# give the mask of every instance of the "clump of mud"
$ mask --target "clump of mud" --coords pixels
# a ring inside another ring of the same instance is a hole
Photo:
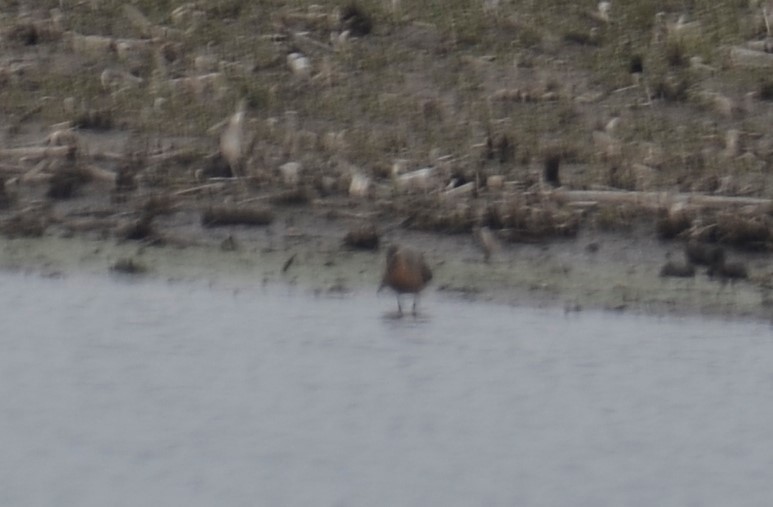
[[[278,205],[304,205],[310,203],[313,197],[312,191],[304,186],[299,187],[278,192],[270,197],[270,203]]]
[[[691,240],[686,243],[684,251],[688,262],[695,265],[710,266],[724,263],[725,259],[725,253],[723,248],[717,245]]]
[[[73,127],[81,129],[100,130],[108,130],[114,127],[113,111],[109,109],[88,109],[76,115],[72,122]]]
[[[12,198],[9,194],[6,189],[6,181],[7,181],[5,177],[0,177],[0,209],[5,209],[11,207],[12,203]]]
[[[369,224],[349,230],[346,234],[343,241],[345,245],[353,249],[370,250],[377,250],[380,243],[380,235],[374,224]]]
[[[695,276],[696,272],[695,265],[688,263],[680,263],[672,261],[669,261],[661,267],[660,274],[661,277],[691,278]]]
[[[739,280],[744,280],[748,279],[748,271],[745,265],[740,262],[723,262],[716,265],[710,266],[707,272],[708,276],[713,279],[717,279],[723,283],[728,281],[733,282]]]
[[[341,11],[340,20],[342,29],[347,30],[355,37],[361,37],[371,33],[373,26],[373,22],[371,16],[364,11],[363,8],[356,3],[352,2],[345,6]]]
[[[149,214],[144,214],[139,218],[128,223],[118,229],[117,234],[120,239],[130,241],[147,241],[155,243],[159,237],[153,223],[154,216]]]
[[[131,258],[126,258],[124,259],[120,259],[110,266],[110,270],[111,272],[129,275],[137,275],[146,273],[148,270],[146,266]]]
[[[245,207],[218,206],[208,208],[203,212],[201,221],[203,226],[208,227],[214,227],[240,225],[255,226],[265,226],[271,224],[274,218],[273,211],[267,207]]]
[[[658,217],[656,223],[657,236],[661,239],[674,239],[684,232],[689,230],[693,223],[694,215],[686,209],[682,208],[674,209],[661,209],[658,213]]]

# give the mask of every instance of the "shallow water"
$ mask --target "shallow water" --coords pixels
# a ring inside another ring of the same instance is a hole
[[[390,318],[395,298],[368,292],[336,297],[311,295],[300,289],[276,287],[235,290],[198,283],[133,282],[81,277],[54,279],[4,273],[0,275],[0,306],[3,310],[0,357],[0,505],[362,506],[367,505],[601,506],[768,505],[773,497],[773,333],[767,324],[586,313],[570,314],[452,301],[431,295],[422,302],[422,317]]]

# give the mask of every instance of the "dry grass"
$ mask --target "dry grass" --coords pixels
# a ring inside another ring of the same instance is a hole
[[[65,2],[42,0],[34,2],[27,17],[15,17],[16,3],[6,5],[9,15],[0,22],[5,50],[16,59],[0,60],[0,111],[9,126],[7,144],[30,135],[26,126],[67,122],[80,129],[119,134],[129,132],[146,148],[168,139],[194,139],[202,160],[192,164],[150,164],[131,173],[125,191],[193,183],[195,173],[207,177],[229,174],[226,167],[212,173],[202,158],[217,149],[218,131],[211,127],[230,115],[241,100],[247,103],[249,140],[245,155],[248,181],[261,188],[276,183],[276,168],[288,161],[301,161],[322,195],[344,193],[352,173],[357,172],[387,186],[393,160],[406,159],[409,170],[453,160],[452,166],[442,169],[440,189],[453,179],[476,182],[494,174],[527,187],[539,179],[546,155],[560,149],[561,177],[550,163],[548,180],[577,188],[612,186],[623,189],[698,191],[773,197],[773,185],[768,184],[773,142],[768,132],[773,109],[773,87],[765,70],[729,66],[726,56],[728,47],[765,36],[759,10],[744,0],[613,1],[608,21],[590,4],[547,1],[503,0],[496,10],[486,10],[483,1],[416,2],[307,0],[223,0],[201,3],[139,0],[130,4],[148,20],[138,23],[120,2]],[[525,202],[488,212],[489,225],[514,230],[513,239],[574,233],[578,218],[569,211]],[[407,204],[403,209],[417,228],[467,233],[489,203],[443,203],[426,213]],[[71,33],[113,38],[108,46],[90,50],[74,50]],[[737,153],[722,157],[727,130],[740,129],[749,139]],[[601,210],[597,225],[610,228],[630,220],[628,210]],[[606,134],[615,148],[605,151],[592,143],[593,130],[602,130],[614,116],[621,121]],[[300,188],[280,194],[287,202],[304,204],[317,197]],[[300,52],[310,61],[310,71],[291,71],[286,56]],[[665,221],[660,234],[674,237],[685,229],[685,223]],[[103,70],[117,71],[125,81],[105,84]],[[146,43],[154,35],[157,40],[134,51],[120,40]],[[564,176],[564,162],[581,168],[576,177]],[[49,11],[62,8],[57,26]]]

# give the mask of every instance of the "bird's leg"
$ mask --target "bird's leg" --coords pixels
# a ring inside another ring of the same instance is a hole
[[[402,311],[400,299],[400,294],[398,293],[396,297],[398,306],[398,315],[402,315]]]
[[[418,299],[419,297],[417,292],[414,296],[414,299],[412,308],[412,312],[415,317],[417,314],[417,309]]]

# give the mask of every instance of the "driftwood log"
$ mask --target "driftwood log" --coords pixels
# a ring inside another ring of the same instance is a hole
[[[685,193],[656,192],[614,191],[601,191],[558,190],[550,192],[546,192],[544,196],[568,203],[582,203],[591,206],[595,204],[629,204],[651,209],[669,208],[675,205],[682,205],[688,208],[711,208],[746,207],[760,208],[773,206],[773,200],[761,198],[725,196]]]
[[[36,160],[46,158],[57,158],[70,156],[74,148],[71,146],[56,146],[52,147],[48,146],[43,146],[39,147],[25,147],[0,149],[0,157],[10,157],[25,158],[29,160]]]

